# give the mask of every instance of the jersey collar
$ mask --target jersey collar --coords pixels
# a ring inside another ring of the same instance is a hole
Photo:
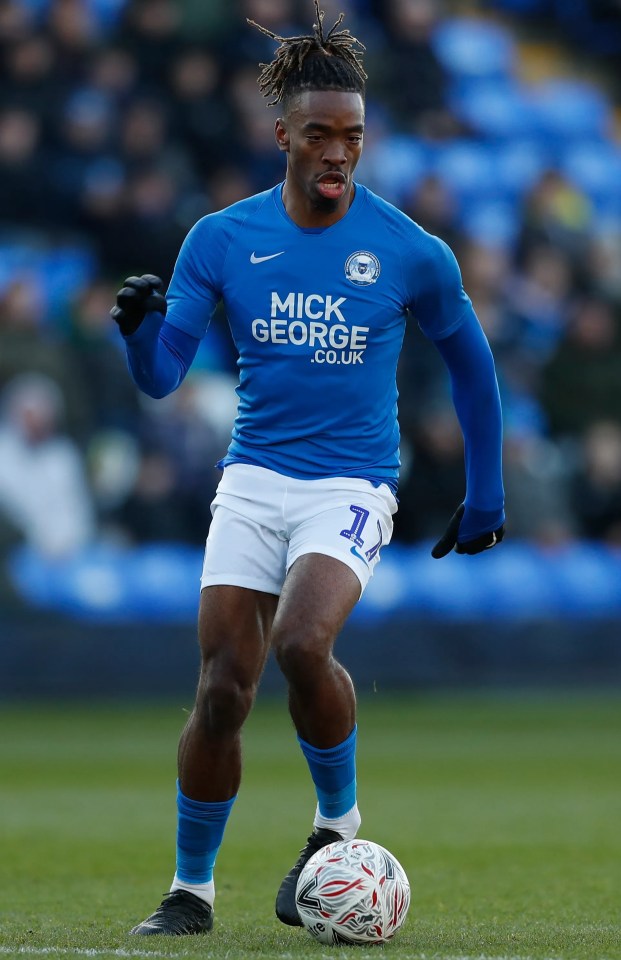
[[[354,182],[355,193],[353,201],[344,217],[332,225],[322,227],[308,228],[302,227],[295,223],[286,211],[282,198],[282,194],[285,182],[284,180],[273,188],[273,196],[275,205],[278,211],[288,224],[297,231],[303,234],[321,234],[327,231],[335,231],[352,219],[360,209],[364,199],[364,188],[359,184]]]

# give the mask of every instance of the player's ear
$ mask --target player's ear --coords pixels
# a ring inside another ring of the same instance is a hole
[[[286,128],[284,120],[281,118],[277,118],[275,125],[275,136],[278,148],[282,151],[287,152],[289,151],[289,134]]]

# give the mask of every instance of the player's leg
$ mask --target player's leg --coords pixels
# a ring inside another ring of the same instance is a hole
[[[201,669],[194,708],[181,737],[178,754],[178,792],[177,867],[171,890],[155,913],[131,931],[140,934],[190,934],[208,931],[212,927],[214,894],[213,869],[228,818],[238,790],[241,776],[241,728],[251,708],[269,649],[271,625],[278,598],[271,594],[239,587],[217,585],[202,590],[199,617],[199,638],[201,653]]]
[[[288,682],[290,712],[316,788],[318,802],[313,831],[297,862],[284,879],[277,896],[276,911],[281,922],[298,926],[300,922],[295,902],[295,886],[302,867],[316,850],[337,839],[354,837],[360,824],[356,798],[356,705],[354,688],[349,674],[333,655],[335,640],[360,596],[361,586],[359,579],[349,566],[333,557],[310,552],[296,560],[287,576],[272,629],[272,643],[278,663]]]
[[[251,709],[270,646],[270,632],[278,601],[275,595],[233,586],[206,587],[201,593],[199,616],[199,642],[201,653],[201,667],[194,708],[180,739],[178,755],[178,771],[181,788],[186,795],[203,802],[217,802],[230,798],[238,791],[241,775],[241,759],[240,736],[242,726]]]
[[[333,655],[335,640],[360,596],[360,581],[350,568],[337,559],[317,553],[308,553],[296,560],[288,574],[282,591],[272,629],[272,643],[278,663],[288,682],[290,712],[299,736],[320,748],[331,748],[342,742],[354,727],[356,707],[354,688],[349,674]]]
[[[213,902],[213,867],[230,811],[238,791],[241,778],[241,729],[252,707],[269,648],[271,626],[278,598],[269,594],[233,586],[212,586],[202,590],[199,617],[199,640],[201,652],[201,669],[194,707],[180,739],[178,754],[178,824],[177,869],[172,889],[187,889]]]
[[[290,481],[288,504],[292,530],[287,558],[288,571],[273,629],[273,644],[282,669],[289,682],[290,709],[318,796],[312,833],[296,864],[282,883],[277,899],[276,913],[283,922],[298,926],[300,922],[295,904],[295,884],[302,867],[315,850],[337,838],[352,839],[361,825],[356,796],[356,748],[355,697],[350,677],[332,653],[335,639],[378,564],[381,547],[390,542],[397,502],[386,484],[377,486],[360,479],[334,478],[310,482]]]
[[[178,807],[177,868],[171,891],[155,914],[133,930],[138,933],[194,933],[211,928],[214,895],[213,866],[240,780],[240,731],[253,702],[269,648],[271,624],[285,576],[288,541],[279,532],[281,490],[271,480],[270,472],[240,464],[226,467],[212,506],[213,518],[208,535],[201,579],[202,588],[199,615],[201,669],[194,708],[182,735],[178,752]],[[169,914],[193,914],[185,925],[177,916],[166,930]]]

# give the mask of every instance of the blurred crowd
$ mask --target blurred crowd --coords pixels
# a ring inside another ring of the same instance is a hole
[[[214,465],[226,449],[235,407],[235,358],[224,316],[218,311],[187,380],[174,395],[157,403],[137,394],[128,377],[122,345],[108,315],[116,290],[126,274],[155,273],[168,282],[181,241],[197,218],[282,180],[285,165],[273,142],[274,111],[267,108],[257,89],[258,63],[271,60],[275,45],[245,23],[248,17],[283,35],[308,31],[314,10],[307,0],[1,0],[0,16],[0,554],[24,539],[48,555],[63,556],[101,537],[130,544],[164,540],[203,544],[218,472]],[[368,129],[359,179],[386,195],[426,229],[448,241],[459,259],[465,284],[496,355],[506,424],[505,467],[510,534],[553,546],[581,537],[621,546],[621,218],[600,217],[587,194],[554,165],[542,169],[519,197],[510,233],[467,227],[449,183],[433,170],[414,177],[392,166],[404,141],[436,150],[473,134],[451,106],[448,71],[434,44],[434,32],[449,14],[521,15],[554,17],[553,3],[451,3],[440,0],[325,0],[327,16],[346,10],[348,28],[367,45]],[[399,374],[403,466],[396,537],[405,543],[439,535],[463,494],[463,450],[443,366],[414,324],[409,324]],[[78,251],[77,258],[58,261],[58,250]]]

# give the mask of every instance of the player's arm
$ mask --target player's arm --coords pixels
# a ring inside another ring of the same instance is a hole
[[[183,380],[197,352],[200,340],[166,322],[167,303],[165,297],[159,292],[163,282],[154,275],[127,278],[116,298],[116,304],[110,312],[125,340],[129,370],[136,385],[149,396],[156,398],[164,397],[175,390]]]
[[[499,395],[494,363],[490,347],[463,287],[458,264],[450,248],[438,238],[419,235],[414,255],[406,256],[404,273],[410,284],[409,305],[425,335],[434,342],[448,369],[452,384],[453,400],[464,438],[465,448],[466,496],[451,519],[445,533],[431,552],[435,558],[443,557],[454,548],[460,553],[476,553],[494,546],[504,535],[504,493],[502,479],[502,421]]]
[[[459,553],[474,554],[490,548],[504,538],[504,493],[502,479],[502,416],[494,362],[488,342],[473,310],[469,308],[459,328],[447,337],[434,342],[451,376],[453,400],[464,438],[466,478],[466,497],[453,516],[444,534],[432,550],[434,558],[442,558],[454,548]]]
[[[154,275],[128,278],[116,298],[116,305],[110,312],[125,340],[129,369],[134,381],[141,390],[155,398],[166,396],[180,385],[196,355],[200,342],[208,327],[219,296],[218,275],[226,240],[212,217],[205,217],[192,228],[182,245],[166,297],[161,293],[162,281]]]

